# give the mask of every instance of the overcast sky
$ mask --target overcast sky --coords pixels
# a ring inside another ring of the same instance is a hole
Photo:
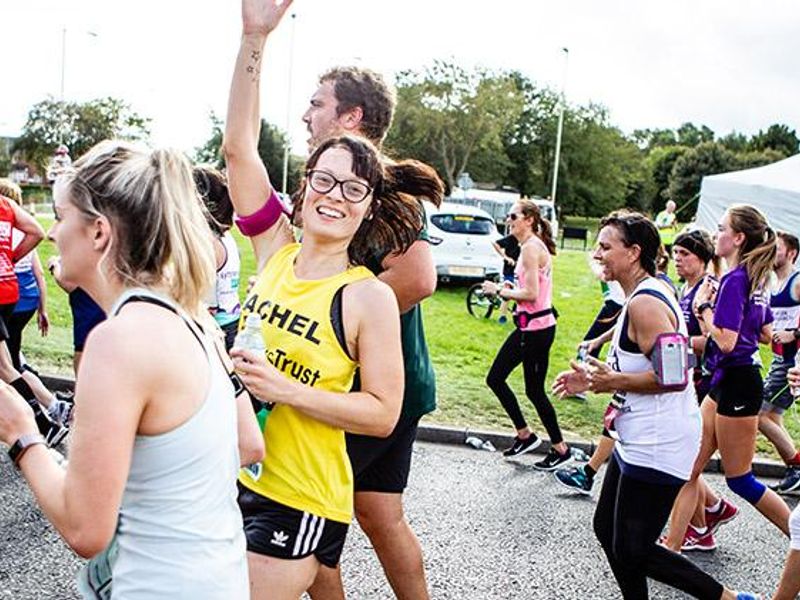
[[[538,82],[560,88],[564,69],[562,47],[569,48],[566,91],[571,103],[600,102],[610,109],[612,122],[627,132],[643,127],[676,127],[687,121],[710,126],[719,136],[734,130],[750,134],[778,121],[800,130],[800,2],[793,0],[495,0],[491,2],[438,0],[294,0],[294,37],[288,17],[268,43],[263,90],[263,115],[283,129],[288,121],[295,151],[304,153],[306,134],[300,119],[320,73],[331,65],[357,63],[392,75],[401,70],[423,68],[435,58],[451,59],[463,65],[517,69]],[[66,28],[65,95],[69,101],[111,96],[126,99],[139,114],[152,118],[152,143],[191,150],[205,141],[210,133],[209,111],[224,116],[228,84],[239,37],[240,9],[238,0],[24,0],[3,0],[0,15],[3,25],[3,52],[0,65],[5,81],[0,99],[0,135],[19,134],[29,108],[48,94],[58,98],[61,79],[62,29]],[[291,99],[289,103],[290,46],[294,45]]]

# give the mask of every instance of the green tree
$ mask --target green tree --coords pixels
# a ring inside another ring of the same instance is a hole
[[[740,165],[736,155],[720,144],[715,142],[706,142],[688,150],[676,160],[672,170],[668,192],[669,198],[681,206],[699,193],[702,177],[709,175],[726,172],[738,169]]]
[[[678,145],[678,139],[674,130],[670,129],[638,129],[633,131],[632,138],[641,149],[648,152],[657,147],[670,146]]]
[[[783,124],[773,124],[765,131],[759,131],[751,140],[750,149],[755,150],[762,150],[771,149],[779,152],[785,157],[791,156],[798,153],[800,146],[800,139],[796,136],[796,131]]]
[[[759,151],[752,151],[740,153],[736,155],[739,169],[746,169],[759,167],[787,158],[784,154],[777,150],[770,148]]]
[[[58,145],[62,143],[67,145],[73,158],[79,157],[95,144],[106,139],[144,140],[148,138],[150,119],[141,116],[132,110],[128,104],[118,99],[108,97],[84,102],[62,102],[49,98],[34,105],[29,112],[22,134],[14,145],[14,151],[18,151],[40,171],[44,171],[45,167]]]
[[[746,135],[734,131],[723,137],[719,138],[718,142],[726,148],[737,153],[744,152],[748,150],[750,142]]]
[[[714,132],[704,124],[699,127],[690,122],[686,122],[679,127],[676,133],[679,145],[694,147],[702,143],[713,142],[715,137]]]
[[[674,145],[672,146],[663,146],[654,148],[644,159],[644,168],[647,174],[644,194],[647,199],[644,209],[656,213],[663,209],[668,197],[668,190],[674,165],[678,158],[688,151],[687,147]]]
[[[218,168],[224,168],[224,160],[222,155],[223,129],[224,123],[222,119],[218,117],[214,111],[210,111],[209,118],[211,126],[211,134],[207,141],[201,146],[195,149],[194,154],[194,160],[196,163],[212,165]]]
[[[258,145],[258,153],[267,170],[271,183],[276,189],[281,190],[283,174],[283,168],[284,152],[288,145],[288,137],[282,130],[262,119]],[[223,122],[213,111],[209,116],[211,127],[211,134],[206,142],[200,147],[195,149],[195,162],[213,164],[218,168],[224,168],[225,164],[222,153],[223,131]],[[287,192],[291,193],[298,189],[302,175],[304,163],[304,159],[290,153],[287,177]]]
[[[523,99],[510,75],[481,70],[468,71],[452,63],[437,61],[423,72],[406,71],[400,74],[397,80],[398,103],[394,122],[385,144],[389,151],[399,156],[409,156],[429,162],[437,168],[451,188],[455,186],[458,175],[468,170],[476,180],[502,181],[511,164],[503,150],[502,135],[523,109]]]

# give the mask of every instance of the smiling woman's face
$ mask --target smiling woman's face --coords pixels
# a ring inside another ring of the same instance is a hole
[[[352,239],[362,222],[369,212],[372,201],[371,191],[361,202],[354,203],[345,199],[341,184],[337,183],[326,193],[321,193],[315,190],[307,182],[302,211],[304,237],[310,235],[319,235],[327,238]],[[369,187],[369,183],[355,174],[352,167],[352,155],[348,149],[335,146],[323,151],[312,170],[325,173],[340,181],[355,181]]]

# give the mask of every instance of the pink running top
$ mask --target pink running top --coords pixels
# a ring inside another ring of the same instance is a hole
[[[546,246],[539,238],[534,236],[527,243],[537,244],[547,257],[546,265],[538,270],[538,283],[539,293],[535,302],[521,301],[517,303],[516,313],[526,313],[533,314],[552,307],[552,260]],[[535,331],[545,329],[553,326],[557,323],[553,313],[527,321],[526,326],[519,328],[524,331]],[[515,274],[520,289],[525,287],[527,274],[523,266],[522,256],[523,248],[515,268]]]

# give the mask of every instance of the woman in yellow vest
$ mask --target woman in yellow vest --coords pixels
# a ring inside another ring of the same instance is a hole
[[[224,142],[230,192],[240,230],[250,238],[258,264],[258,278],[242,309],[242,319],[255,311],[261,318],[267,357],[234,348],[232,355],[244,384],[256,398],[275,404],[264,425],[265,460],[241,472],[239,501],[244,517],[252,598],[298,598],[314,581],[319,565],[337,566],[353,510],[353,478],[343,431],[386,437],[393,429],[400,412],[404,381],[398,306],[393,291],[363,266],[368,256],[380,250],[402,253],[419,237],[425,219],[417,198],[440,199],[444,188],[433,168],[416,162],[386,163],[369,142],[351,137],[336,137],[323,142],[308,159],[305,176],[295,197],[292,221],[303,228],[302,244],[296,243],[288,219],[284,216],[257,149],[259,133],[258,82],[264,38],[276,26],[289,2],[274,6],[267,23],[248,17],[245,3],[245,29],[232,83]],[[351,391],[356,369],[359,373],[360,391]]]

